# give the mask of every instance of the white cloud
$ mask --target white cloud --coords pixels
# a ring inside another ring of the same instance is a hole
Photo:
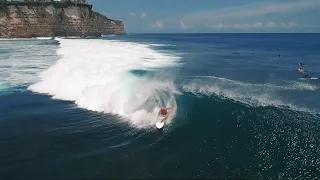
[[[271,22],[265,23],[259,22],[251,24],[224,24],[222,23],[210,24],[206,26],[209,27],[213,29],[250,29],[267,28],[275,28],[280,26],[281,27],[294,27],[298,26],[298,24],[292,21],[291,22],[285,23],[284,22],[282,23],[278,26],[275,22]]]
[[[292,21],[288,23],[281,23],[281,26],[284,28],[297,27],[298,25],[298,24]]]
[[[186,24],[185,22],[181,20],[179,24],[180,24],[180,28],[181,30],[185,30],[194,28],[194,25],[190,24]]]
[[[220,29],[225,28],[225,25],[221,23],[217,23],[219,24],[209,24],[208,27],[215,29]]]
[[[260,22],[257,23],[250,25],[250,23],[248,27],[250,28],[251,27],[255,28],[259,28],[263,27],[263,24]]]
[[[134,13],[129,13],[129,16],[134,17],[137,15]]]
[[[182,21],[180,21],[180,27],[183,31],[184,30],[190,29],[194,27],[193,25],[188,25]]]
[[[162,22],[161,21],[157,21],[151,26],[154,28],[162,29],[164,26]]]
[[[320,6],[320,0],[305,0],[303,1],[283,3],[258,3],[249,5],[241,6],[234,7],[204,12],[199,12],[195,13],[187,14],[184,18],[190,21],[199,20],[225,20],[229,19],[230,20],[246,18],[254,18],[264,16],[271,13],[287,13],[301,11],[308,9],[313,7]]]
[[[129,13],[130,18],[131,17],[134,17],[144,19],[147,15],[144,11],[143,14],[142,12],[140,16],[139,13]]]
[[[183,30],[189,29],[188,28],[184,23],[183,21],[180,21],[180,28]]]
[[[217,23],[219,24],[208,24],[207,27],[214,29],[220,29],[224,28],[224,25],[221,23]]]
[[[229,29],[234,30],[247,29],[266,30],[280,28],[293,28],[298,26],[298,24],[294,22],[288,23],[286,19],[293,19],[297,22],[301,22],[301,18],[296,13],[302,14],[313,8],[320,8],[320,0],[294,0],[296,1],[274,2],[257,2],[253,4],[238,6],[236,6],[220,9],[219,8],[201,12],[196,12],[184,14],[169,15],[164,18],[158,19],[165,24],[167,29],[174,26],[178,26],[179,29],[184,30],[188,30],[192,28],[191,24],[195,26],[194,31],[198,31],[200,29],[205,27],[209,27],[215,29]],[[268,16],[272,14],[274,16]],[[276,18],[280,16],[280,18]]]
[[[222,24],[224,23],[212,24],[208,25],[208,27],[215,29],[239,29],[256,28],[262,28],[264,26],[263,23],[259,22],[258,23],[248,24]]]
[[[288,23],[289,27],[297,27],[298,25],[298,24],[292,21]]]
[[[276,23],[272,22],[268,22],[270,23],[266,23],[265,26],[268,27],[272,28],[277,26]]]
[[[142,13],[140,17],[141,19],[142,17],[142,19],[146,17],[147,14],[146,13]]]

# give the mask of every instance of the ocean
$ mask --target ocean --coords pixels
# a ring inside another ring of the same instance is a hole
[[[0,179],[163,179],[320,179],[320,80],[302,80],[305,74],[298,72],[298,63],[304,63],[303,69],[313,77],[320,77],[320,34],[129,34],[124,36],[110,36],[92,39],[77,39],[57,38],[53,40],[43,38],[35,39],[0,39]],[[172,111],[163,130],[156,129],[157,115],[160,107],[177,107]]]

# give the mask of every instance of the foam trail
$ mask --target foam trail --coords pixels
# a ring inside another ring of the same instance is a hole
[[[302,91],[306,90],[310,91],[314,91],[318,89],[318,86],[310,84],[299,82],[288,81],[286,85],[262,84],[254,84],[241,82],[224,78],[217,77],[211,76],[198,76],[190,79],[186,78],[182,82],[181,87],[184,92],[189,92],[198,95],[204,95],[209,96],[213,95],[234,100],[239,102],[253,106],[267,106],[284,107],[299,111],[303,111],[313,113],[318,113],[318,110],[311,110],[307,108],[298,106],[284,100],[280,97],[276,95],[281,91],[285,92],[290,91]]]
[[[316,85],[304,82],[291,81],[285,80],[284,82],[283,80],[281,85],[272,84],[268,83],[262,84],[255,84],[242,82],[225,78],[212,76],[184,76],[184,78],[190,78],[195,79],[195,81],[199,80],[214,83],[218,83],[222,85],[227,85],[232,86],[236,85],[245,88],[257,89],[262,90],[268,88],[266,89],[273,90],[296,90],[301,91],[305,90],[314,91],[320,88]]]
[[[170,54],[159,53],[149,48],[148,45],[110,40],[93,39],[57,39],[61,42],[57,53],[62,57],[55,64],[41,74],[41,81],[30,86],[29,89],[36,92],[49,94],[58,99],[74,101],[78,106],[89,110],[116,114],[129,120],[135,126],[141,128],[147,127],[156,123],[156,115],[160,106],[176,106],[174,95],[177,91],[172,80],[168,79],[155,78],[147,76],[138,77],[131,73],[132,70],[140,70],[151,71],[166,67],[172,67],[177,65],[180,58],[174,55]]]

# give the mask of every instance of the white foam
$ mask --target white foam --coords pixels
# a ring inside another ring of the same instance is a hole
[[[32,40],[32,38],[0,38],[0,41],[15,41],[28,40]]]
[[[257,84],[242,82],[225,78],[212,76],[188,76],[193,79],[197,79],[202,81],[204,80],[208,80],[211,82],[218,82],[219,84],[228,85],[235,85],[240,86],[244,88],[257,89],[262,90],[268,88],[266,89],[275,90],[296,90],[301,91],[306,90],[313,91],[318,90],[319,86],[304,82],[293,81],[285,80],[279,80],[281,81],[281,85],[273,84],[269,83],[261,84]],[[187,78],[189,77],[187,76],[183,76]]]
[[[53,38],[51,37],[36,37],[36,39],[41,40],[51,40]]]
[[[44,70],[43,69],[47,68],[51,65],[56,61],[55,46],[42,45],[39,41],[14,41],[8,40],[10,41],[2,41],[0,44],[0,51],[3,53],[0,53],[1,64],[0,65],[0,91],[2,91],[12,87],[18,86],[25,85],[39,81],[37,74],[38,73]]]
[[[150,44],[150,46],[163,47],[168,46],[166,47],[172,46],[173,47],[177,45],[167,44]]]
[[[260,84],[256,84],[246,83],[238,81],[222,78],[211,76],[202,77],[198,76],[199,79],[193,79],[187,80],[181,85],[183,90],[197,95],[204,95],[208,96],[215,95],[221,97],[226,98],[246,104],[253,106],[266,106],[287,107],[294,110],[316,113],[316,111],[303,107],[299,107],[289,102],[287,102],[277,95],[279,91],[287,91],[289,90],[294,91],[298,91],[305,90],[314,91],[318,89],[318,87],[314,85],[298,82],[288,81],[286,85]]]
[[[115,37],[119,35],[109,34],[102,34],[101,37]]]
[[[131,123],[137,127],[143,128],[155,124],[156,122],[157,111],[160,106],[176,106],[174,95],[176,90],[172,80],[168,79],[145,77],[138,77],[130,73],[131,70],[154,70],[159,68],[172,67],[178,65],[179,57],[170,54],[160,53],[150,49],[148,45],[110,40],[93,39],[58,39],[60,42],[60,47],[57,52],[60,57],[57,63],[41,74],[41,81],[30,86],[29,89],[35,92],[51,94],[54,98],[60,99],[74,101],[78,106],[89,110],[116,114],[130,120]]]

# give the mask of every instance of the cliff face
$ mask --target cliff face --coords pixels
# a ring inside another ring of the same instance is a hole
[[[64,36],[99,36],[102,34],[115,34],[120,35],[125,34],[124,25],[122,21],[114,20],[108,18],[98,13],[91,10],[91,6],[80,6],[58,7],[51,5],[41,6],[11,5],[0,8],[0,37],[18,37],[22,38],[27,37],[41,37]]]

